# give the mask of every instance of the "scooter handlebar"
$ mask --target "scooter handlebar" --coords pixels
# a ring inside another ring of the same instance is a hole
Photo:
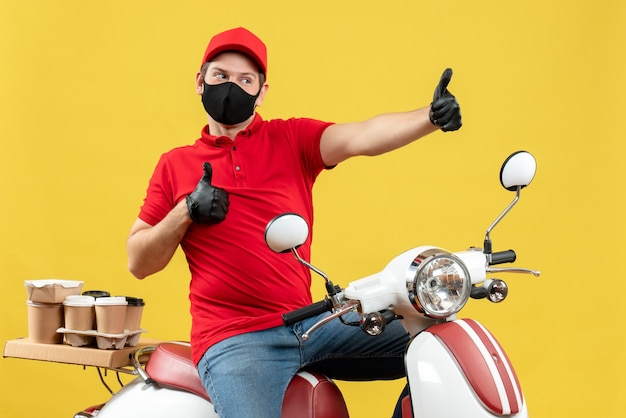
[[[332,311],[333,306],[331,300],[327,298],[323,300],[304,307],[282,315],[283,321],[285,325],[291,325],[302,320],[309,318],[328,311]]]
[[[512,250],[501,251],[492,253],[491,258],[489,265],[494,265],[514,262],[516,259],[516,255],[515,251],[511,249]]]

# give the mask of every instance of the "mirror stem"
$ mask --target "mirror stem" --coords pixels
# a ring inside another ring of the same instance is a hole
[[[329,279],[327,275],[323,272],[311,264],[300,257],[295,247],[291,249],[293,254],[297,261],[304,265],[322,277],[325,281],[325,286],[328,294],[331,298],[335,308],[340,305],[340,301],[338,300],[336,296],[341,290],[340,286],[335,286]]]
[[[496,219],[489,227],[486,232],[485,240],[484,245],[484,254],[491,254],[492,252],[490,234],[495,227],[502,219],[512,208],[518,201],[520,197],[520,193],[523,186],[517,186],[516,192],[516,196],[514,199]]]
[[[299,262],[307,267],[322,277],[329,284],[329,280],[327,275],[323,272],[300,257],[298,253],[296,248],[292,248],[291,250],[294,255],[294,256],[298,261]]]

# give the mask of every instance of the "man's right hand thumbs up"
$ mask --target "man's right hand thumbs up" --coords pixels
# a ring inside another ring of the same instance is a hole
[[[204,162],[203,167],[204,173],[193,192],[186,196],[186,202],[190,217],[195,223],[215,224],[224,220],[228,210],[229,202],[228,192],[221,188],[215,187],[211,184],[212,178],[212,168],[209,162]]]

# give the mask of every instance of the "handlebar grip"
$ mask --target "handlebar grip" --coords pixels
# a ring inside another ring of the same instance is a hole
[[[291,325],[302,320],[312,317],[327,311],[332,311],[333,306],[331,300],[327,298],[323,300],[293,311],[282,315],[283,321],[285,325]]]
[[[514,250],[507,250],[505,251],[501,251],[492,253],[491,258],[490,265],[493,265],[507,263],[513,263],[516,259],[516,254]]]

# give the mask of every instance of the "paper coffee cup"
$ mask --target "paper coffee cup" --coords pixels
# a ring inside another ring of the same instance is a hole
[[[137,330],[141,328],[141,320],[143,311],[145,304],[144,300],[142,298],[130,297],[125,297],[128,304],[126,314],[125,329],[131,331]]]
[[[125,297],[101,297],[94,300],[97,329],[98,333],[109,334],[123,334],[125,329],[126,313],[128,303]]]
[[[95,298],[88,296],[73,295],[75,296],[67,296],[63,303],[65,316],[65,328],[69,330],[85,331],[94,329],[95,317],[94,303]]]
[[[28,313],[28,337],[29,341],[37,343],[54,344],[61,344],[63,341],[63,334],[57,333],[57,329],[63,327],[64,321],[63,304],[59,303],[42,303],[30,301],[27,301]]]

